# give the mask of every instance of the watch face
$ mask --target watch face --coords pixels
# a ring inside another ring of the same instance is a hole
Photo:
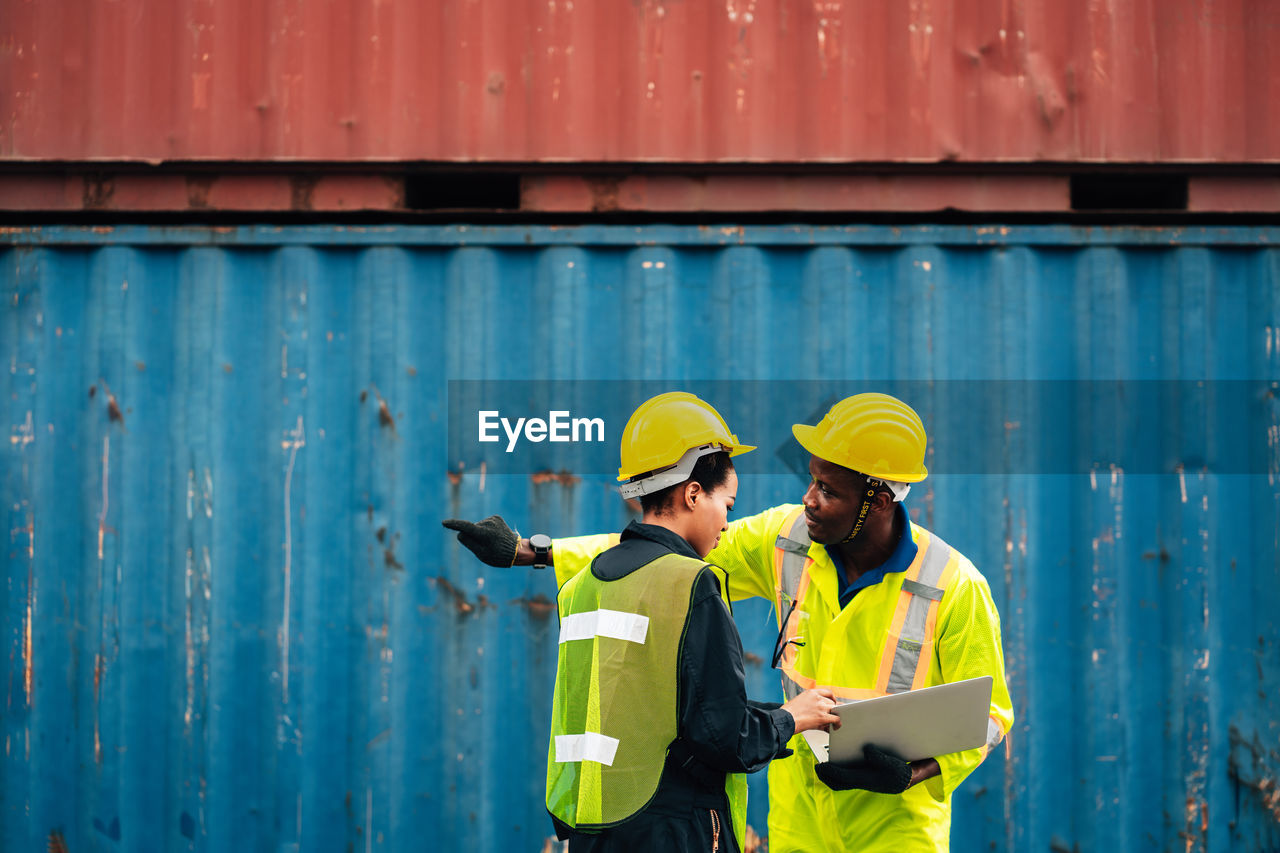
[[[552,543],[550,537],[545,534],[535,534],[529,538],[530,545],[536,551],[549,549]]]

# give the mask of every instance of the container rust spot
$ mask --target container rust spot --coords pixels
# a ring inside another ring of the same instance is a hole
[[[385,400],[381,395],[376,387],[372,387],[372,390],[379,403],[379,408],[378,415],[381,426],[385,428],[390,427],[393,433],[396,431],[395,420]],[[362,392],[361,397],[362,404],[366,398],[366,392]]]
[[[101,694],[101,682],[105,667],[104,657],[100,654],[95,654],[95,663],[93,676],[94,678],[94,689],[95,701]]]
[[[104,381],[100,381],[107,398],[107,408],[109,420],[113,422],[119,422],[123,424],[124,418],[116,397],[110,392],[109,388]]]
[[[522,606],[528,611],[530,615],[540,620],[544,620],[557,609],[556,603],[540,593],[530,597],[524,597],[512,600],[511,604]]]
[[[455,608],[460,615],[465,615],[474,611],[475,607],[472,603],[468,601],[464,593],[451,583],[446,577],[440,575],[435,578],[436,585],[453,598]]]
[[[581,482],[580,478],[564,470],[557,472],[553,472],[549,470],[544,470],[531,473],[531,478],[534,484],[540,485],[549,482],[557,482],[564,486],[573,486]]]
[[[460,485],[462,478],[462,471],[447,471],[446,475],[451,484],[455,486]]]
[[[22,648],[23,664],[23,679],[26,704],[29,709],[32,703],[33,679],[34,674],[33,651],[33,627],[32,623],[34,606],[32,588],[32,570],[29,569],[28,580],[28,593],[23,630],[23,644]]]
[[[1277,776],[1268,762],[1268,753],[1260,736],[1255,733],[1252,739],[1246,738],[1236,725],[1231,725],[1229,729],[1230,752],[1228,759],[1228,777],[1238,786],[1252,792],[1258,797],[1263,808],[1276,824],[1280,826],[1280,787],[1277,783]],[[1270,757],[1276,758],[1274,751]]]
[[[51,830],[49,834],[47,848],[48,853],[68,853],[68,849],[62,833],[58,830]]]

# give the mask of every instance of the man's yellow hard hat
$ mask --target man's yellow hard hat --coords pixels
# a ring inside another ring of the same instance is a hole
[[[622,488],[625,497],[635,497],[651,493],[687,479],[698,457],[722,450],[734,456],[756,448],[741,443],[730,431],[722,417],[710,404],[688,392],[667,392],[647,400],[632,414],[623,431],[620,451],[621,463],[618,480],[627,484]]]
[[[793,434],[805,450],[822,459],[877,479],[911,483],[923,481],[928,473],[924,461],[927,439],[921,420],[912,408],[897,398],[882,393],[864,393],[847,398],[834,405],[816,426],[797,424],[792,426]]]

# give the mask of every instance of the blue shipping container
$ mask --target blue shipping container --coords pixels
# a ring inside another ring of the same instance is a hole
[[[788,426],[859,390],[891,390],[917,406],[931,434],[930,476],[907,500],[913,516],[967,554],[987,577],[1000,610],[1016,723],[1005,744],[955,794],[953,850],[1271,851],[1280,847],[1280,400],[1280,230],[1270,228],[463,226],[453,227],[9,228],[0,239],[0,342],[11,369],[2,409],[9,436],[0,483],[7,526],[0,618],[5,654],[0,842],[4,850],[513,850],[540,851],[551,829],[541,803],[557,634],[551,573],[486,568],[456,544],[439,519],[501,513],[524,531],[561,535],[619,529],[632,515],[611,481],[615,443],[629,409],[655,391],[684,388],[706,395],[757,453],[742,459],[739,514],[800,498],[803,484]],[[480,410],[531,417],[559,410],[602,420],[600,442],[479,442]],[[754,697],[779,691],[767,660],[776,629],[764,601],[737,606]],[[753,778],[750,822],[763,834],[767,797],[762,773]]]

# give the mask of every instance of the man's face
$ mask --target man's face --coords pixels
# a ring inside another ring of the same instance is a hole
[[[860,474],[812,455],[809,467],[811,480],[803,499],[809,536],[812,541],[821,544],[835,544],[841,542],[851,532],[866,489],[866,480]]]

